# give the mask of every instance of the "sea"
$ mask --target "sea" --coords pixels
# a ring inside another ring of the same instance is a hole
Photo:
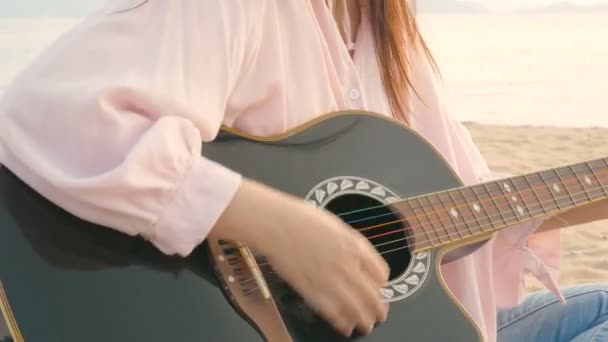
[[[441,74],[440,88],[447,110],[458,119],[464,122],[517,126],[608,127],[608,14],[493,14],[489,15],[420,15],[419,26],[439,66]],[[45,48],[63,33],[79,22],[82,18],[0,18],[0,96],[12,79]]]

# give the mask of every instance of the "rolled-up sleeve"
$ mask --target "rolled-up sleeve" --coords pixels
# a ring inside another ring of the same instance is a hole
[[[140,7],[124,12],[119,11],[132,6],[133,1],[117,1],[103,10],[90,16],[56,41],[10,85],[0,103],[0,161],[38,192],[69,212],[86,220],[135,236],[142,236],[166,254],[186,256],[203,241],[235,193],[241,181],[241,175],[201,156],[206,143],[214,139],[222,124],[227,100],[238,78],[255,54],[258,6],[256,1],[189,1],[150,1]]]

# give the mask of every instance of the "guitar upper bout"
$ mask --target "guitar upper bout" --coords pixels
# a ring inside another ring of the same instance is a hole
[[[0,280],[0,342],[24,342],[23,337],[22,337],[10,307],[6,293],[2,285],[2,283]]]

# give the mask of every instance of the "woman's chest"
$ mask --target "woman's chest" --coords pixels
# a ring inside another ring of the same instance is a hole
[[[368,110],[388,115],[388,107],[375,57],[370,29],[364,17],[357,31],[354,54],[350,53],[330,12],[322,1],[271,1],[263,12],[264,16],[257,48],[250,62],[239,76],[227,104],[225,124],[255,135],[271,135],[278,134],[326,113],[342,110]]]

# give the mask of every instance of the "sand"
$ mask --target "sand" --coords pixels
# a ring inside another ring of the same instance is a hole
[[[466,125],[492,170],[500,174],[521,174],[602,157],[608,157],[608,129],[602,128],[581,129],[577,128],[533,127],[516,127],[494,126],[467,123]],[[597,221],[592,223],[566,228],[562,234],[562,272],[560,284],[565,286],[575,284],[593,282],[608,282],[608,221]],[[531,279],[528,288],[533,291],[542,287],[537,281]]]

